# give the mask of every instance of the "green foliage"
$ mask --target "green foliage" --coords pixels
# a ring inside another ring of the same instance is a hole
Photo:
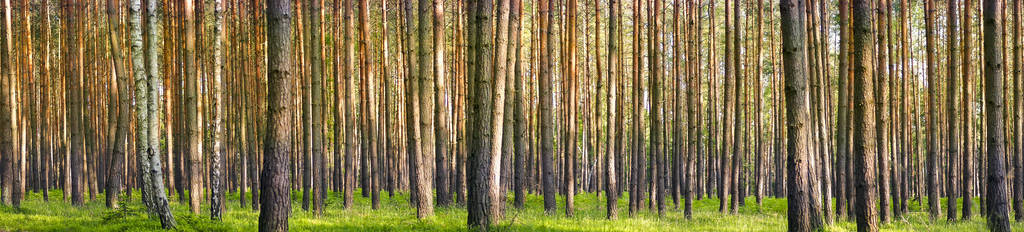
[[[605,219],[604,195],[586,193],[577,195],[576,215],[570,219],[560,213],[549,215],[543,211],[543,198],[534,194],[527,198],[525,209],[517,210],[509,205],[505,217],[493,228],[499,231],[786,231],[786,200],[767,197],[760,207],[750,197],[736,215],[722,214],[717,211],[718,200],[713,198],[694,202],[693,220],[686,220],[682,212],[674,208],[669,200],[665,217],[659,218],[655,212],[643,211],[632,217],[627,214],[625,195],[620,202],[620,219],[610,221]],[[41,193],[29,193],[20,210],[0,205],[0,231],[149,231],[160,230],[159,222],[146,214],[136,192],[130,200],[122,194],[121,209],[112,210],[105,207],[101,196],[81,207],[74,207],[64,202],[60,191],[50,191],[50,202],[43,202]],[[434,216],[424,220],[416,220],[415,209],[409,206],[407,194],[397,194],[391,198],[383,191],[380,210],[371,210],[369,199],[358,197],[352,209],[343,210],[339,193],[329,193],[323,217],[317,218],[310,213],[301,210],[299,198],[293,199],[293,212],[289,222],[291,231],[466,231],[466,209],[457,207],[438,207]],[[256,231],[259,211],[239,207],[237,194],[228,194],[227,208],[222,221],[209,220],[208,205],[203,205],[203,215],[189,214],[188,205],[177,204],[177,196],[171,196],[171,208],[179,224],[177,230],[184,231]],[[932,223],[915,201],[909,203],[911,214],[880,227],[884,231],[986,231],[985,218],[978,216],[967,222],[946,222],[944,218]],[[827,231],[855,231],[855,223],[839,219],[836,224],[826,227]],[[1013,230],[1024,230],[1024,223],[1012,223]],[[565,209],[560,197],[559,210]]]

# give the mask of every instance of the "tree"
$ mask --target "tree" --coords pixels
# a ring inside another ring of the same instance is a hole
[[[500,167],[500,146],[502,130],[501,123],[503,107],[498,107],[504,100],[504,62],[495,62],[506,60],[507,49],[509,4],[507,0],[499,0],[497,13],[499,18],[497,33],[491,30],[494,3],[489,0],[469,0],[466,6],[468,24],[467,77],[468,84],[472,87],[467,98],[469,105],[468,112],[469,120],[466,128],[475,128],[468,139],[467,193],[468,227],[488,230],[491,224],[496,221],[499,214],[497,204],[504,203],[497,198],[499,185],[496,178]],[[496,36],[495,41],[490,40]]]
[[[440,4],[440,2],[433,2],[429,0],[418,0],[419,14],[417,34],[418,34],[418,66],[421,71],[417,76],[419,91],[419,112],[418,123],[420,127],[420,144],[417,163],[419,172],[417,182],[417,217],[421,219],[433,215],[433,200],[432,193],[433,189],[434,169],[430,162],[435,160],[435,135],[429,132],[435,129],[433,117],[434,107],[434,90],[436,70],[434,68],[434,46],[432,36],[433,24],[439,22],[433,22],[432,11],[432,4]]]
[[[576,49],[576,0],[568,0],[568,7],[566,10],[566,23],[565,27],[566,33],[566,51],[563,58],[564,71],[563,88],[566,88],[563,93],[567,103],[566,134],[567,140],[562,143],[566,146],[566,151],[564,165],[564,173],[565,198],[566,216],[571,218],[574,214],[574,203],[576,182],[575,182],[577,147],[577,104]]]
[[[854,75],[853,90],[854,111],[853,118],[853,132],[854,136],[853,151],[854,172],[856,196],[855,202],[857,227],[859,231],[878,231],[878,223],[876,203],[876,182],[875,161],[877,154],[875,137],[876,129],[872,128],[875,124],[875,102],[873,85],[875,41],[872,36],[874,32],[872,24],[874,20],[869,0],[853,0],[851,5],[852,25],[851,67]]]
[[[940,105],[940,93],[939,79],[936,70],[937,66],[934,52],[927,53],[926,62],[929,87],[928,122],[928,137],[927,164],[925,168],[928,172],[927,177],[927,186],[929,213],[930,218],[933,222],[939,215],[939,184],[938,180],[939,162],[940,138],[938,134],[941,130],[938,123],[940,115],[938,106]],[[935,7],[932,0],[924,0],[924,6],[926,33],[926,50],[930,51],[934,51],[936,45],[935,38]]]
[[[890,156],[890,125],[889,118],[890,110],[889,106],[890,86],[890,72],[889,74],[890,63],[888,53],[881,48],[890,48],[889,43],[889,36],[891,29],[889,22],[888,12],[891,8],[887,0],[879,0],[876,6],[877,18],[877,38],[876,42],[879,49],[876,55],[878,64],[876,65],[875,74],[874,92],[876,121],[872,122],[876,129],[876,141],[878,172],[879,204],[881,208],[879,211],[879,219],[881,223],[885,223],[889,221],[891,208],[890,203]]]
[[[199,114],[197,105],[198,101],[198,80],[196,71],[195,38],[195,24],[194,0],[185,0],[184,4],[185,20],[185,48],[182,54],[184,57],[185,81],[184,85],[185,91],[185,98],[184,102],[185,112],[185,134],[187,139],[185,153],[189,158],[189,200],[189,206],[193,214],[199,214],[200,210],[200,203],[203,197],[202,172],[202,154],[200,148],[201,141],[200,122],[198,119]]]
[[[268,107],[266,113],[267,127],[264,139],[264,150],[263,171],[261,175],[261,206],[259,218],[259,231],[288,231],[288,216],[291,210],[290,192],[289,188],[290,180],[288,172],[290,160],[290,153],[288,149],[291,144],[291,121],[287,119],[289,112],[289,105],[292,100],[290,89],[292,74],[292,62],[290,58],[292,54],[291,25],[291,5],[289,1],[283,0],[270,0],[266,4],[267,38],[268,87],[267,98]]]
[[[810,207],[808,183],[810,178],[807,168],[806,160],[809,154],[810,141],[809,112],[806,107],[809,103],[807,97],[807,64],[805,52],[806,40],[806,25],[805,2],[801,0],[784,0],[780,3],[782,42],[786,95],[786,115],[789,120],[787,124],[788,135],[787,158],[787,174],[788,226],[789,231],[813,231],[809,215]]]
[[[1006,176],[1004,150],[1004,132],[1003,103],[1003,71],[1004,67],[1002,53],[1003,31],[1000,29],[1003,21],[1002,14],[998,13],[1002,5],[1002,0],[984,0],[982,16],[983,32],[983,44],[985,87],[985,110],[990,113],[986,114],[987,138],[987,170],[986,184],[987,188],[985,201],[987,210],[988,226],[991,231],[1012,231],[1009,222],[1007,201]]]
[[[539,10],[540,18],[538,23],[540,26],[540,41],[543,43],[540,55],[538,102],[539,101],[539,116],[538,121],[540,129],[540,145],[541,149],[539,154],[541,161],[543,194],[545,210],[548,213],[554,213],[556,209],[556,200],[555,195],[553,158],[554,154],[553,141],[553,129],[551,124],[553,120],[552,109],[554,103],[554,99],[552,93],[552,73],[553,63],[552,61],[556,45],[556,41],[551,24],[554,18],[551,12],[551,0],[539,0]],[[469,56],[467,60],[472,60],[473,56]],[[490,17],[487,14],[479,17]]]
[[[89,180],[82,177],[84,162],[82,128],[81,88],[82,88],[79,65],[80,60],[78,48],[79,43],[78,36],[80,36],[79,28],[81,23],[77,21],[80,13],[80,2],[70,1],[61,5],[67,29],[64,56],[66,60],[65,65],[65,86],[66,115],[69,132],[70,161],[72,185],[71,197],[72,205],[79,206],[84,205],[83,193],[86,189],[83,182]],[[16,148],[11,139],[12,135],[7,133],[14,133],[5,126],[1,135],[0,149],[7,154],[4,158],[9,160],[5,163],[7,175],[15,175],[12,171],[11,159]],[[15,81],[8,70],[8,78],[3,81],[5,85],[0,96],[0,110],[5,111],[12,109],[10,98],[14,97],[11,91]],[[14,126],[9,112],[0,112],[0,125],[8,125]],[[6,15],[5,22],[6,28],[10,28],[10,16]],[[12,183],[13,178],[5,176],[4,183]],[[9,192],[18,187],[10,184]],[[11,199],[10,193],[6,193],[7,199]]]
[[[1013,0],[1012,6],[1013,10],[1013,45],[1012,63],[1017,64],[1013,66],[1012,75],[1017,84],[1009,83],[1015,87],[1016,102],[1011,103],[1016,111],[1015,116],[1007,119],[1012,120],[1011,125],[1012,136],[1016,137],[1016,144],[1014,144],[1013,163],[1015,177],[1024,177],[1024,123],[1021,114],[1024,114],[1024,94],[1022,94],[1024,86],[1024,80],[1022,80],[1021,65],[1024,56],[1022,56],[1024,46],[1021,42],[1022,30],[1021,20],[1022,16],[1021,0]],[[1013,189],[1013,208],[1015,221],[1020,222],[1024,221],[1024,178],[1014,178]]]
[[[527,144],[530,143],[528,123],[527,89],[526,78],[523,77],[523,68],[521,52],[522,48],[520,32],[522,27],[521,23],[522,9],[522,5],[521,0],[512,0],[510,20],[511,26],[511,47],[515,50],[514,61],[514,96],[515,102],[513,115],[515,123],[514,131],[515,173],[514,191],[515,191],[514,207],[521,209],[524,207],[526,196],[526,190],[528,181],[527,160],[532,154],[531,150]]]
[[[353,195],[355,191],[356,170],[356,154],[358,150],[358,142],[356,122],[355,105],[356,100],[355,83],[356,78],[355,69],[355,45],[354,38],[355,34],[354,21],[354,6],[352,0],[345,0],[344,21],[345,21],[344,44],[345,44],[344,67],[346,79],[343,91],[346,93],[345,109],[345,123],[346,127],[345,134],[345,161],[344,191],[344,208],[351,208],[353,201]]]
[[[735,61],[733,57],[737,48],[731,42],[736,33],[735,29],[730,29],[732,24],[737,23],[730,18],[729,1],[726,1],[725,12],[725,23],[726,33],[724,42],[725,46],[724,57],[725,60],[724,97],[723,135],[723,149],[720,155],[718,168],[719,174],[718,189],[719,201],[719,211],[723,213],[729,211],[729,206],[726,202],[727,197],[732,184],[732,175],[731,168],[730,157],[734,158],[735,150],[732,150],[734,141],[735,105],[735,93],[732,92],[736,89]]]
[[[121,167],[124,160],[128,130],[128,125],[130,121],[130,97],[128,89],[130,82],[129,76],[125,74],[126,70],[123,61],[123,56],[121,48],[121,40],[119,36],[120,26],[119,20],[115,20],[120,14],[120,5],[118,0],[107,0],[108,31],[110,51],[114,68],[114,74],[117,78],[118,96],[119,107],[118,105],[115,133],[112,136],[112,142],[109,148],[110,160],[108,164],[106,187],[106,206],[110,208],[119,208],[118,203],[119,196],[121,189],[123,170],[114,167]],[[45,113],[40,112],[42,118]],[[44,169],[42,173],[47,173]]]
[[[214,86],[216,94],[215,112],[216,111],[214,122],[215,126],[214,139],[214,150],[211,161],[211,171],[210,182],[211,219],[216,220],[220,220],[224,206],[226,183],[222,182],[224,179],[222,160],[226,158],[226,134],[225,123],[227,115],[225,109],[225,105],[227,101],[225,96],[226,86],[223,80],[222,74],[224,70],[224,64],[223,60],[224,54],[222,35],[224,31],[223,17],[224,3],[220,0],[207,0],[207,6],[213,6],[213,23],[215,26],[213,34],[213,52]]]
[[[954,168],[958,165],[956,159],[960,154],[958,149],[960,133],[958,115],[957,99],[960,95],[957,89],[962,83],[958,82],[957,76],[960,74],[956,71],[959,66],[957,50],[959,43],[959,39],[947,39],[947,80],[946,84],[947,90],[947,114],[946,121],[948,124],[947,133],[947,154],[948,158],[947,171],[948,176],[946,181],[947,187],[947,199],[954,199],[958,198],[955,184],[956,174]],[[947,38],[956,38],[959,17],[957,8],[959,4],[956,0],[948,0],[947,19]],[[947,221],[956,221],[956,200],[947,200]]]
[[[618,197],[619,189],[616,172],[616,161],[620,153],[616,149],[612,149],[612,143],[619,144],[614,139],[614,135],[619,131],[617,126],[613,125],[614,121],[619,120],[615,112],[623,112],[611,110],[619,104],[612,100],[614,98],[622,98],[616,94],[618,89],[617,84],[620,78],[619,69],[621,61],[619,55],[619,42],[620,38],[619,25],[621,6],[620,0],[609,0],[608,45],[608,81],[610,85],[608,89],[608,102],[607,113],[608,130],[605,142],[609,144],[605,154],[606,168],[606,186],[605,190],[606,198],[607,219],[613,220],[617,218]],[[600,100],[605,97],[599,97]]]
[[[323,115],[324,104],[323,103],[323,62],[322,47],[323,41],[321,33],[322,15],[321,8],[323,3],[319,0],[314,0],[306,5],[310,20],[309,24],[311,37],[309,39],[308,53],[310,62],[311,102],[311,129],[311,152],[313,167],[312,185],[313,193],[313,213],[318,217],[323,215],[324,199],[320,192],[324,187],[323,183],[317,180],[325,175],[324,170],[320,167],[326,162],[323,158],[323,129],[325,126]]]
[[[10,2],[5,0],[2,13],[3,21],[0,27],[2,34],[0,40],[0,69],[0,105],[0,151],[3,155],[0,159],[0,187],[2,190],[2,196],[4,204],[11,204],[14,185],[13,180],[14,173],[11,171],[14,167],[13,160],[14,145],[12,140],[11,119],[10,88],[13,77],[12,68],[12,61],[10,52],[14,50],[12,45],[10,15]],[[61,10],[65,17],[75,14],[72,10],[68,9],[67,4],[61,4]],[[70,26],[68,32],[76,32]],[[81,202],[75,202],[76,206],[81,205]],[[70,21],[67,25],[75,25],[70,23],[75,21]],[[65,51],[65,54],[70,54],[70,51]],[[64,62],[71,66],[70,62]],[[66,185],[64,189],[70,189]]]

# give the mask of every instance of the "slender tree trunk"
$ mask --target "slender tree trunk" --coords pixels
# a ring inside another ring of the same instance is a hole
[[[3,204],[12,204],[12,193],[15,186],[13,182],[14,154],[14,149],[11,115],[11,89],[13,78],[11,50],[13,52],[10,16],[11,12],[10,0],[4,0],[2,19],[2,34],[0,40],[0,75],[0,152],[4,153],[0,160],[0,180],[2,192]],[[63,16],[69,20],[66,24],[67,32],[65,43],[76,41],[71,39],[77,31],[74,27],[74,9],[68,9],[73,2],[66,2],[61,5]],[[78,56],[72,56],[71,45],[65,45],[65,59],[73,60]],[[65,62],[65,70],[76,70],[72,62]],[[73,198],[81,199],[80,193],[71,193]],[[82,202],[79,200],[72,204],[76,206],[81,206]],[[67,81],[66,87],[72,86],[71,81]],[[74,92],[74,89],[67,88],[64,90]],[[78,74],[65,74],[66,77]],[[73,163],[69,166],[78,166]],[[70,186],[64,186],[65,190]],[[70,98],[70,93],[66,98]]]
[[[875,138],[877,130],[873,127],[875,123],[875,103],[873,87],[874,83],[874,46],[876,42],[874,38],[872,24],[874,20],[869,0],[853,0],[851,5],[852,25],[851,67],[854,72],[854,97],[853,132],[854,136],[853,155],[856,197],[855,204],[858,231],[878,231],[878,223],[876,203],[877,199],[875,159],[878,159]]]
[[[939,192],[940,184],[938,178],[940,149],[941,143],[939,134],[941,130],[939,122],[941,114],[939,107],[941,103],[939,78],[937,75],[937,69],[936,58],[934,52],[927,52],[926,62],[928,79],[929,85],[928,120],[929,124],[927,132],[928,136],[927,168],[927,187],[929,215],[931,221],[935,221],[939,215]],[[935,25],[935,3],[931,0],[924,0],[924,6],[926,33],[926,51],[934,51],[936,46],[935,36],[936,32]]]
[[[215,127],[214,136],[214,150],[211,160],[210,181],[211,219],[216,220],[220,220],[224,209],[225,192],[227,183],[223,182],[224,168],[221,161],[226,158],[227,150],[225,127],[226,116],[225,105],[227,102],[225,93],[226,89],[223,79],[224,64],[223,59],[224,55],[223,40],[222,41],[224,30],[223,17],[224,3],[220,0],[207,0],[207,7],[213,7],[213,17],[214,31],[212,36],[213,46],[213,59],[214,91],[216,94],[215,112],[214,123]]]
[[[957,165],[956,157],[959,157],[959,139],[960,133],[958,115],[960,108],[956,105],[958,101],[957,99],[960,95],[957,89],[962,83],[958,82],[958,76],[960,73],[956,71],[959,66],[958,56],[959,39],[947,39],[947,80],[946,84],[947,90],[947,113],[946,121],[948,125],[947,130],[947,175],[946,179],[947,203],[947,221],[956,221],[956,199],[958,198],[955,186],[956,173],[954,169]],[[956,38],[959,17],[957,8],[959,4],[956,0],[948,0],[947,17],[947,38]]]
[[[542,170],[542,176],[545,211],[550,214],[555,212],[556,208],[556,193],[554,179],[553,155],[555,155],[553,145],[553,119],[552,110],[554,102],[552,86],[553,66],[553,56],[555,52],[556,42],[551,23],[554,17],[551,11],[552,0],[540,0],[539,4],[541,20],[539,18],[539,24],[541,28],[541,46],[539,83],[538,97],[540,102],[539,111],[540,116],[538,120],[540,132],[540,155]],[[471,62],[473,59],[473,55],[466,58]],[[491,17],[485,15],[480,17]],[[469,31],[470,35],[475,34]]]
[[[515,50],[513,65],[514,65],[514,109],[514,133],[515,171],[514,169],[515,179],[514,190],[515,192],[514,207],[521,209],[525,207],[526,191],[528,180],[527,158],[533,152],[527,144],[530,143],[527,110],[527,91],[526,78],[523,77],[521,38],[520,32],[522,27],[521,21],[522,13],[522,4],[521,0],[512,0],[511,5],[512,16],[511,21],[512,36],[511,48]]]
[[[608,146],[605,156],[606,168],[606,187],[605,185],[607,219],[613,220],[617,218],[618,210],[619,185],[617,173],[617,160],[621,160],[619,149],[613,149],[618,143],[616,138],[617,133],[621,133],[621,127],[618,126],[622,110],[611,110],[622,103],[613,99],[622,99],[618,92],[619,88],[617,85],[621,75],[619,70],[621,59],[619,55],[619,50],[620,30],[619,25],[621,20],[620,15],[622,10],[620,0],[609,0],[608,43],[608,79],[609,85],[607,97],[599,97],[599,99],[608,99],[607,112],[607,116],[608,130],[606,138],[606,142]]]
[[[983,0],[982,24],[985,86],[985,103],[987,134],[987,173],[986,181],[987,195],[985,200],[987,212],[988,226],[991,231],[1011,231],[1009,220],[1006,181],[1006,172],[1004,167],[1005,159],[1003,147],[1004,143],[1003,92],[1003,71],[1004,67],[1001,47],[1003,40],[1003,33],[1000,29],[1003,22],[1002,16],[998,11],[1002,6],[1002,0]]]
[[[789,120],[787,124],[788,136],[787,140],[788,144],[786,166],[789,173],[787,183],[788,215],[788,230],[793,231],[812,231],[812,223],[810,219],[810,199],[808,185],[810,176],[806,164],[810,149],[810,113],[807,107],[808,102],[807,91],[808,86],[806,53],[806,29],[805,2],[801,0],[783,0],[780,4],[781,17],[782,45],[784,67],[786,100],[786,115]]]

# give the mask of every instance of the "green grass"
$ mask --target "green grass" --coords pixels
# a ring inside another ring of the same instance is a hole
[[[669,199],[665,217],[660,218],[653,211],[643,211],[632,217],[626,211],[626,197],[621,198],[619,220],[605,220],[604,195],[582,194],[576,197],[576,216],[569,218],[564,216],[563,202],[559,198],[559,212],[552,215],[544,214],[542,197],[534,195],[528,197],[526,208],[521,210],[509,208],[504,219],[494,227],[500,231],[786,231],[786,203],[785,199],[767,198],[760,207],[750,197],[736,215],[718,213],[718,200],[713,198],[695,201],[693,220],[685,219],[681,210],[676,210]],[[422,221],[415,218],[415,209],[409,206],[406,193],[388,197],[385,191],[381,197],[381,209],[371,210],[369,199],[357,196],[353,209],[341,209],[339,195],[332,193],[326,201],[327,206],[323,217],[315,218],[311,213],[301,210],[301,194],[293,193],[293,214],[289,222],[292,231],[465,231],[466,209],[454,207],[440,207],[435,209],[435,215]],[[82,207],[74,207],[64,202],[60,191],[50,191],[50,202],[43,202],[41,193],[29,193],[20,210],[0,205],[0,231],[143,231],[160,230],[159,222],[148,218],[136,192],[132,202],[125,202],[125,210],[116,211],[105,208],[101,196]],[[176,195],[172,197],[171,207],[178,223],[178,231],[256,231],[259,212],[239,207],[238,196],[228,195],[227,210],[221,222],[209,220],[208,206],[204,205],[202,215],[194,215],[188,212],[187,204],[179,204]],[[948,223],[943,215],[937,222],[930,223],[926,212],[921,212],[915,201],[910,203],[911,214],[881,226],[883,231],[987,231],[984,218],[976,214],[972,221]],[[838,219],[835,224],[825,227],[829,231],[855,231],[855,223]],[[1013,222],[1013,230],[1024,231],[1024,223]]]

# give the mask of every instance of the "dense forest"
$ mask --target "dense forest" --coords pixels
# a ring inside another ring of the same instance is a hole
[[[1021,0],[416,0],[0,0],[0,197],[0,230],[46,230],[18,225],[75,223],[68,214],[111,223],[137,209],[150,229],[195,228],[195,220],[207,220],[222,230],[288,231],[298,230],[440,230],[429,225],[457,219],[459,230],[716,230],[861,231],[898,230],[1024,230],[1024,32]],[[783,220],[767,227],[687,227],[693,223],[640,228],[638,224],[714,220],[720,217],[747,220]],[[378,216],[410,219],[422,227],[368,227],[357,220]],[[625,227],[566,228],[551,224],[596,223],[626,221]],[[42,218],[32,213],[64,208],[73,213]],[[315,227],[347,219],[350,227]],[[249,218],[235,228],[231,218]]]

